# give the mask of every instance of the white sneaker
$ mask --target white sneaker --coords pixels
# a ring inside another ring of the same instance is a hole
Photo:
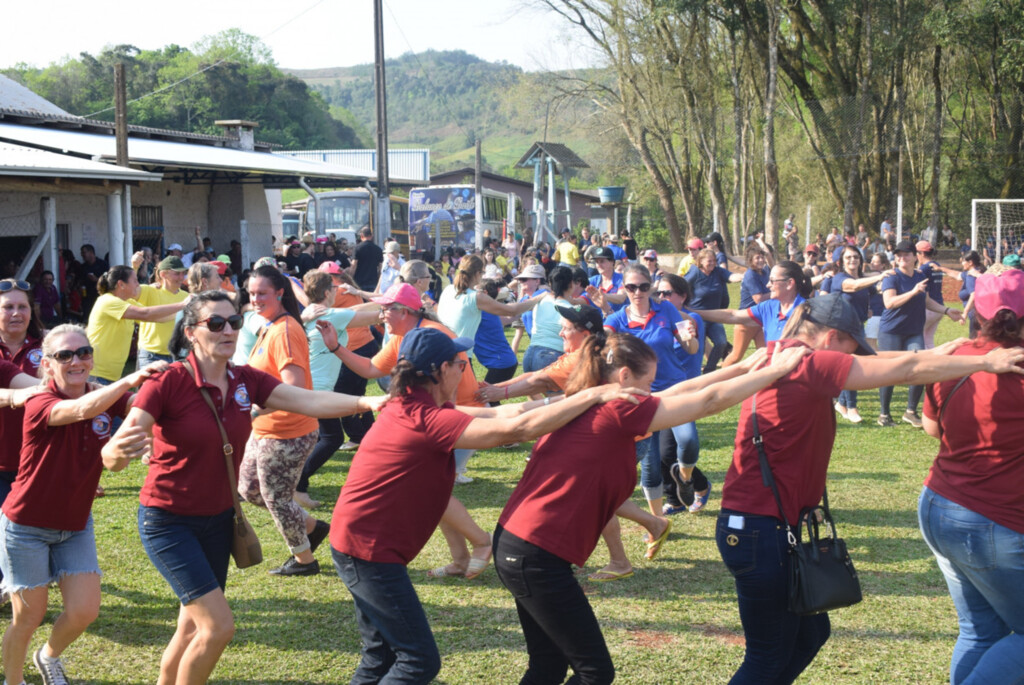
[[[473,478],[468,476],[463,473],[458,473],[455,478],[455,484],[467,484],[473,482]]]
[[[848,413],[847,408],[842,405],[838,402],[835,402],[834,407],[836,411],[842,416],[847,419]]]
[[[856,408],[848,408],[846,418],[853,423],[859,423],[863,420]]]
[[[358,450],[359,444],[351,441],[347,441],[338,449],[341,451],[353,451]]]

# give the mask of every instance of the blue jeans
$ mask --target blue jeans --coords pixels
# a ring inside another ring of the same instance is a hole
[[[574,576],[570,563],[506,531],[499,526],[493,536],[495,568],[500,581],[513,596],[529,655],[527,670],[520,681],[520,685],[544,685],[564,682],[569,665],[575,673],[567,682],[573,685],[612,683],[615,670],[598,622],[582,589]]]
[[[542,370],[558,359],[563,353],[563,351],[531,344],[525,351],[523,359],[523,368],[524,372],[532,372]]]
[[[838,403],[842,406],[848,409],[857,409],[857,391],[846,390],[842,390],[839,396]]]
[[[944,576],[959,618],[959,635],[954,648],[950,669],[951,685],[983,683],[1024,683],[1024,578],[1024,536],[958,504],[924,487],[919,499],[919,522],[924,539],[931,549]]]
[[[153,363],[159,361],[173,362],[174,358],[169,354],[160,354],[139,348],[137,351],[137,370],[140,370]]]
[[[792,683],[811,662],[830,635],[830,623],[827,613],[813,616],[800,616],[788,611],[788,593],[790,554],[785,529],[776,517],[746,515],[740,512],[723,509],[717,521],[716,540],[721,557],[734,578],[746,646],[744,661],[731,680],[732,684]]]
[[[353,597],[357,622],[362,641],[362,659],[351,680],[351,685],[406,683],[430,683],[440,670],[440,656],[425,614],[404,565],[397,563],[382,563],[365,561],[337,551],[332,547],[332,558],[336,570]]]
[[[702,373],[706,374],[717,369],[719,363],[725,355],[725,347],[728,343],[728,340],[724,325],[720,323],[705,322],[705,337],[710,340],[713,346],[708,355],[707,362]]]
[[[895,351],[924,350],[924,340],[923,333],[911,335],[900,335],[879,331],[877,339],[879,351]],[[923,385],[915,385],[908,388],[908,397],[907,410],[917,412],[923,392]],[[880,406],[881,404],[880,414],[890,415],[890,407],[894,386],[879,387]]]
[[[651,501],[661,498],[663,494],[663,483],[660,465],[660,454],[659,431],[647,438],[636,443],[636,457],[641,466],[641,484],[646,500]]]
[[[214,516],[192,516],[176,514],[160,508],[140,505],[137,516],[139,534],[144,549],[154,566],[167,582],[182,604],[187,604],[218,588],[225,590],[233,535],[233,508]]]

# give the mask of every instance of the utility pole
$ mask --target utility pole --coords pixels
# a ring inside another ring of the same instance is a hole
[[[475,162],[474,169],[475,201],[474,205],[475,221],[475,247],[478,252],[483,249],[483,207],[482,180],[482,165],[481,142],[478,137],[475,142]]]
[[[391,237],[391,212],[389,196],[389,180],[387,137],[386,91],[382,0],[374,0],[375,56],[375,77],[377,136],[376,145],[377,167],[377,193],[375,207],[374,241],[381,246]]]

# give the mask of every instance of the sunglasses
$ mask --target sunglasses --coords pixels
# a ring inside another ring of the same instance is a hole
[[[212,332],[219,332],[223,331],[226,325],[230,325],[231,329],[236,331],[242,328],[244,321],[243,315],[235,314],[226,318],[218,315],[214,315],[204,320],[197,322],[196,326],[205,324],[208,329]]]
[[[670,297],[676,294],[674,290],[656,290],[657,295],[663,298]]]
[[[87,345],[74,350],[66,349],[52,353],[49,357],[62,364],[68,364],[77,356],[80,361],[88,361],[92,359],[93,355],[93,347]]]
[[[625,290],[631,294],[635,293],[639,290],[642,294],[650,291],[651,287],[651,283],[642,283],[640,284],[626,284],[623,286]]]
[[[30,284],[26,281],[11,279],[5,279],[0,282],[0,293],[5,293],[15,289],[25,292],[29,292],[31,288]]]

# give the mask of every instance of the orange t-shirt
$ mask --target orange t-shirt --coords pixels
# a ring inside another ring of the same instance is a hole
[[[281,370],[290,365],[296,365],[305,372],[304,388],[312,390],[308,342],[303,326],[290,315],[284,315],[262,328],[248,359],[248,365],[281,379]],[[318,429],[317,419],[280,410],[257,416],[252,423],[253,435],[258,438],[290,439],[304,436]]]
[[[348,344],[345,346],[350,350],[357,350],[371,342],[373,338],[369,327],[350,327],[347,329],[348,337]],[[334,308],[349,308],[359,305],[364,304],[364,300],[358,296],[342,292],[340,288],[336,292],[334,304]]]
[[[221,283],[221,289],[229,293],[236,293],[236,288],[232,282],[228,279],[224,279]]]
[[[554,362],[539,372],[547,375],[560,389],[564,390],[569,377],[574,368],[579,365],[580,349],[570,353],[565,353]]]
[[[474,398],[480,385],[474,375],[471,364],[467,363],[456,391],[455,405],[468,406],[484,406]],[[385,372],[390,372],[397,363],[400,346],[403,336],[392,335],[388,339],[379,353],[373,357],[371,361],[376,368]],[[435,328],[444,332],[453,339],[457,337],[453,332],[442,324],[424,318],[420,323],[421,327]],[[469,361],[465,353],[459,353],[457,358]]]

